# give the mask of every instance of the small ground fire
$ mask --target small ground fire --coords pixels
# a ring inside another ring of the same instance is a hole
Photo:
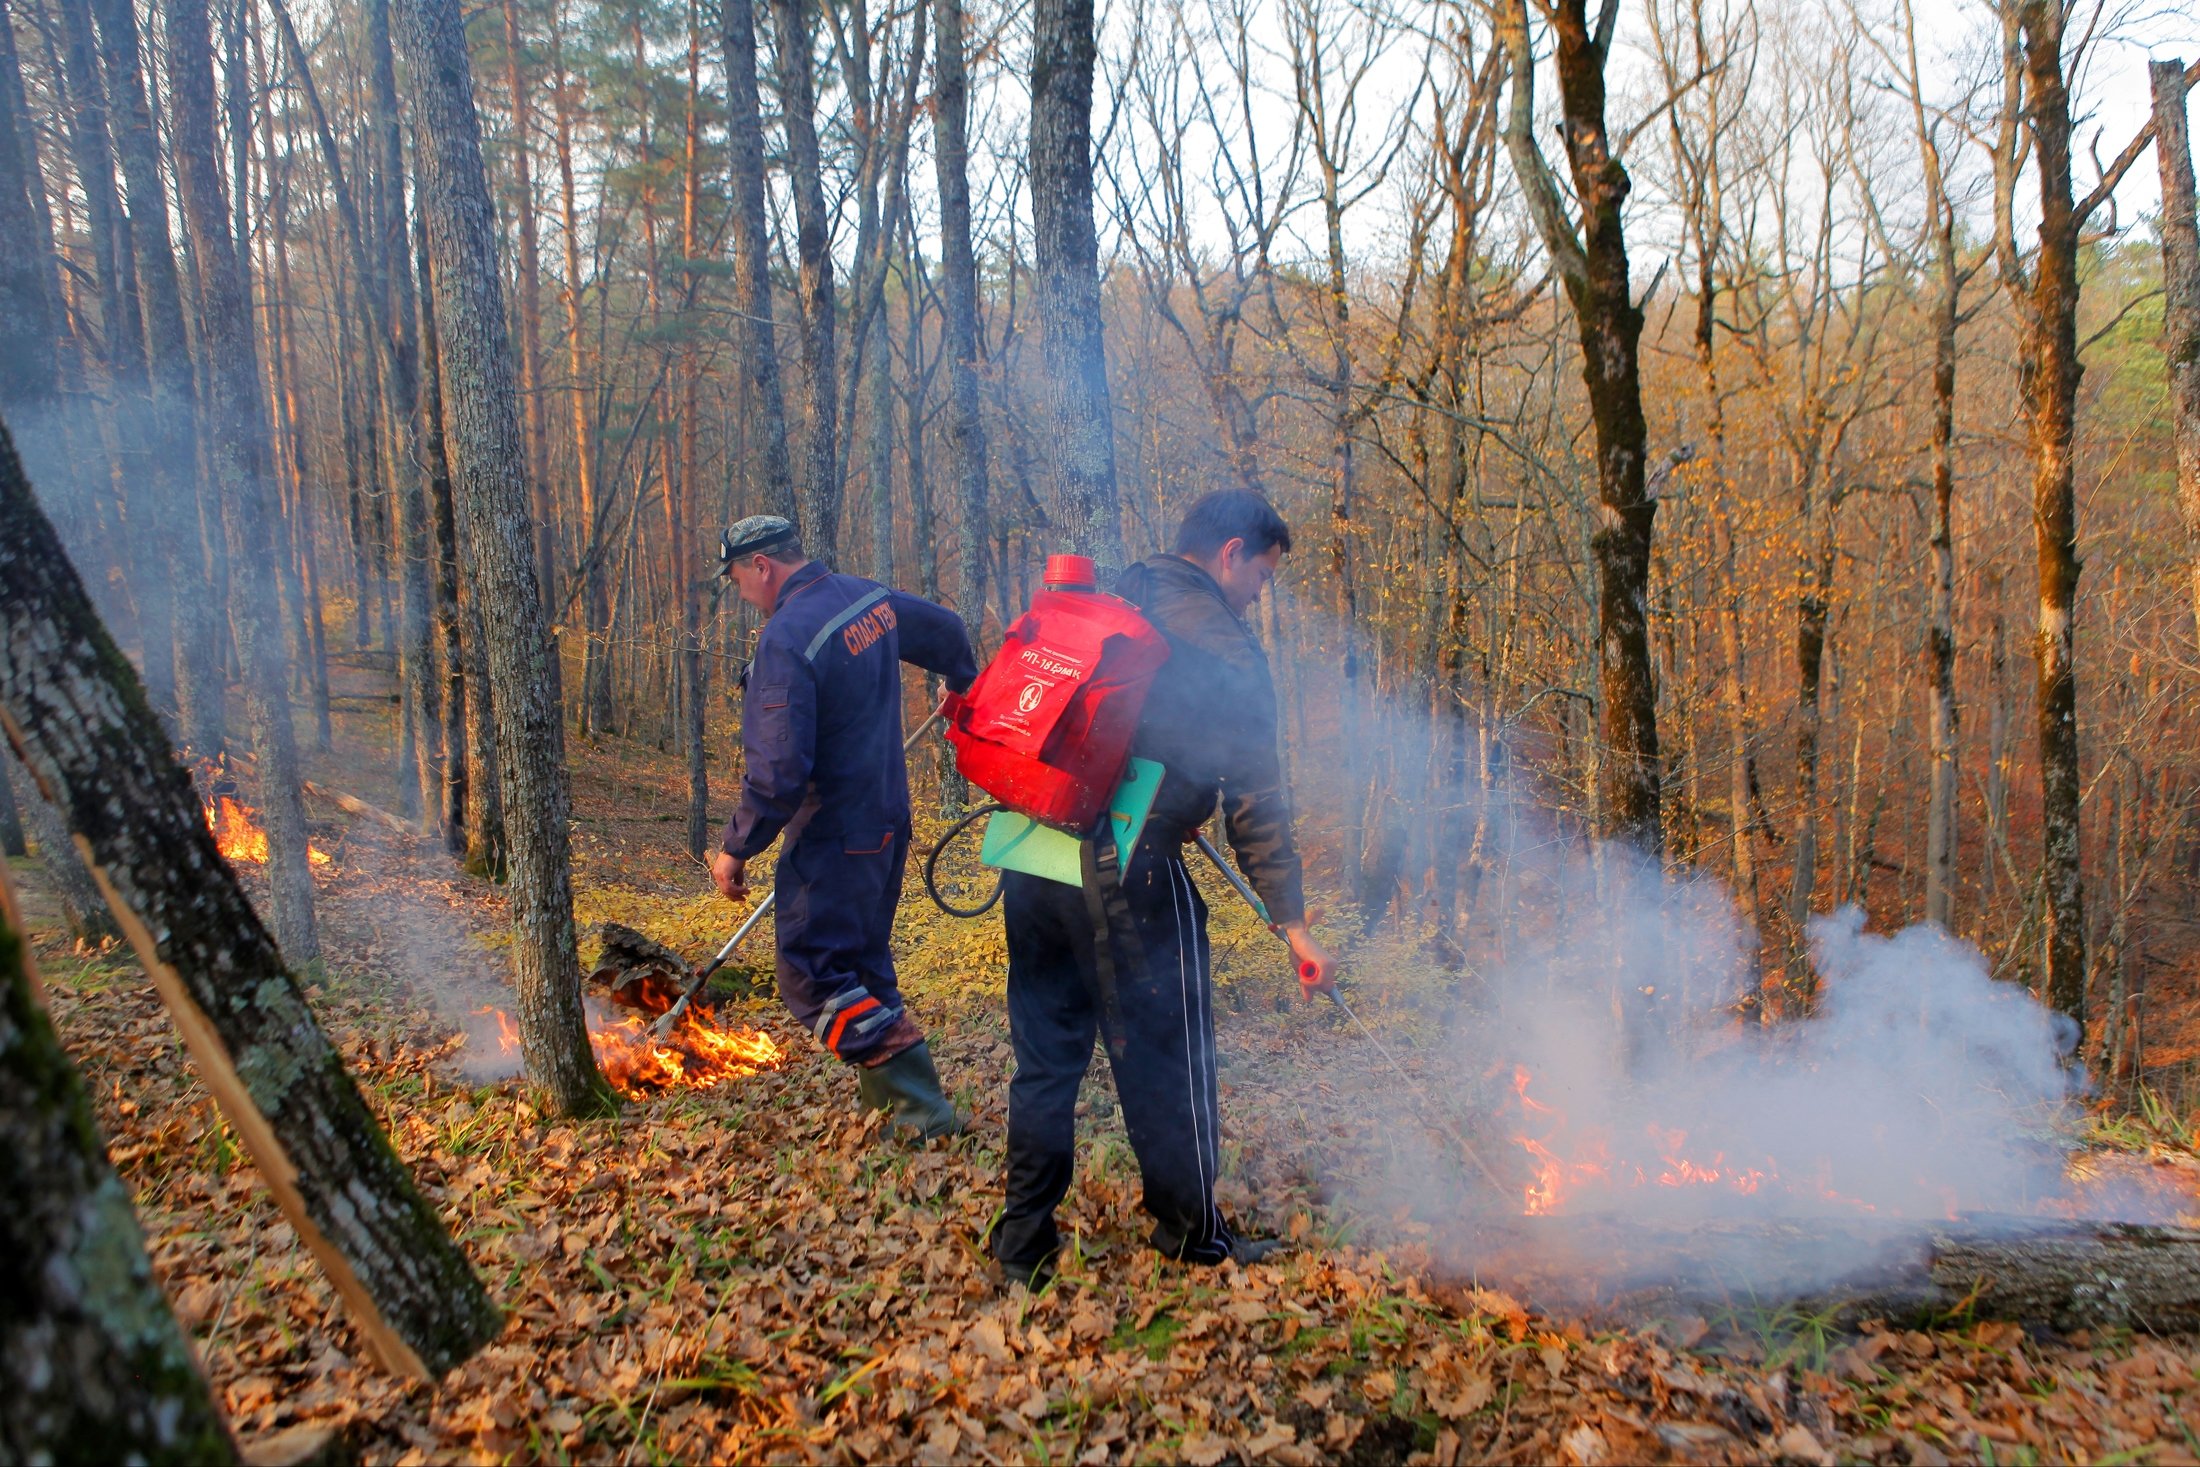
[[[221,855],[229,861],[265,864],[269,858],[268,836],[259,821],[257,810],[224,793],[204,803],[206,821]],[[308,845],[309,862],[317,867],[333,864],[330,855],[317,847]]]
[[[643,1099],[677,1090],[702,1090],[782,1066],[786,1053],[767,1033],[750,1027],[722,1027],[691,1008],[664,1040],[653,1040],[646,1032],[654,1017],[630,1012],[615,1018],[598,1000],[586,999],[591,1043],[600,1068],[613,1086],[630,1099]],[[502,1053],[517,1055],[520,1043],[517,1027],[503,1009],[485,1008],[476,1012],[495,1017]]]

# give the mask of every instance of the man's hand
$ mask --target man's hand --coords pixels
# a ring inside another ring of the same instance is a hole
[[[1298,963],[1303,997],[1310,1001],[1318,994],[1326,995],[1335,993],[1334,977],[1337,965],[1335,960],[1312,936],[1306,923],[1302,921],[1285,926],[1284,935]]]
[[[731,901],[742,902],[747,900],[749,892],[745,879],[745,861],[721,850],[713,859],[711,869],[713,880],[723,895]]]

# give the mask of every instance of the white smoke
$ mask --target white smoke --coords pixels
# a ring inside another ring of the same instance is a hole
[[[1410,1014],[1446,1007],[1448,1019],[1412,1049],[1421,1094],[1408,1093],[1371,1054],[1353,1091],[1373,1141],[1326,1183],[1340,1203],[1369,1219],[1413,1218],[1450,1268],[1501,1278],[1508,1261],[1535,1257],[1545,1282],[1569,1268],[1607,1298],[1614,1288],[1677,1284],[1717,1291],[1819,1288],[1902,1252],[1953,1218],[1969,1231],[2018,1227],[2043,1214],[2167,1222],[2178,1206],[2135,1188],[2120,1197],[2075,1189],[2066,1167],[2083,1073],[2068,1064],[2077,1029],[2018,985],[1997,981],[1975,946],[1928,925],[1877,936],[1853,906],[1809,923],[1811,1012],[1767,1026],[1738,1016],[1737,1002],[1761,989],[1756,952],[1724,881],[1702,872],[1664,870],[1627,849],[1571,839],[1523,793],[1432,778],[1406,808],[1464,810],[1487,862],[1464,933],[1465,971],[1436,1002],[1443,980],[1396,938],[1347,967],[1361,1013],[1403,1053]],[[1397,767],[1442,769],[1425,722],[1390,709],[1366,720]],[[1321,808],[1330,793],[1302,791],[1301,808]],[[1585,1241],[1624,1252],[1567,1254]]]

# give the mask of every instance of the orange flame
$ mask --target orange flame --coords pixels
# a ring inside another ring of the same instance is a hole
[[[269,839],[264,829],[258,822],[256,809],[226,795],[221,795],[204,804],[206,822],[215,839],[220,854],[229,861],[265,864],[269,858]],[[308,852],[309,862],[314,865],[330,865],[332,859],[327,853],[309,844]]]
[[[1532,1074],[1524,1067],[1516,1067],[1513,1086],[1522,1110],[1523,1129],[1513,1139],[1528,1155],[1534,1172],[1523,1188],[1523,1213],[1533,1216],[1556,1214],[1592,1190],[1608,1194],[1652,1183],[1665,1188],[1711,1187],[1754,1197],[1769,1186],[1864,1211],[1875,1211],[1873,1204],[1833,1190],[1830,1164],[1821,1159],[1801,1189],[1785,1179],[1771,1157],[1751,1166],[1733,1162],[1721,1150],[1689,1154],[1687,1131],[1650,1124],[1643,1128],[1649,1147],[1642,1164],[1615,1154],[1607,1133],[1594,1127],[1575,1131],[1564,1112],[1529,1095]],[[1646,1159],[1653,1151],[1662,1166],[1653,1170]]]
[[[675,1090],[701,1090],[783,1065],[786,1054],[768,1034],[753,1028],[721,1027],[691,1008],[663,1040],[652,1039],[646,1031],[654,1018],[631,1014],[611,1020],[589,1003],[589,1035],[599,1066],[612,1085],[629,1098],[640,1099]],[[476,1012],[493,1016],[498,1026],[500,1050],[506,1054],[518,1053],[520,1042],[516,1026],[504,1011],[486,1007]]]

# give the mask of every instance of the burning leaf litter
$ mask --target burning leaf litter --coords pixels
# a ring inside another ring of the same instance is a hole
[[[241,862],[265,865],[269,858],[269,838],[259,819],[259,810],[226,793],[216,792],[212,798],[202,800],[207,825],[222,856],[233,863]],[[330,866],[333,860],[328,853],[309,843],[308,852],[309,865]]]
[[[770,1035],[751,1027],[723,1027],[691,1008],[662,1040],[649,1036],[650,1019],[630,1012],[614,1019],[605,1005],[592,998],[586,1001],[589,1036],[599,1066],[612,1085],[631,1099],[642,1099],[676,1090],[704,1090],[782,1066],[786,1053]],[[475,1012],[495,1019],[500,1054],[516,1057],[521,1049],[518,1030],[506,1011],[486,1006]]]

